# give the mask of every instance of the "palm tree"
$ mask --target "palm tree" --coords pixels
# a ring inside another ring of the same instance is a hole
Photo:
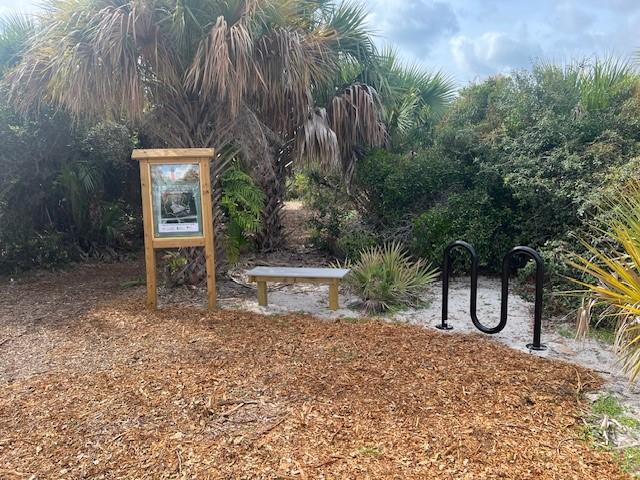
[[[384,120],[392,146],[398,148],[411,137],[413,133],[426,125],[432,125],[440,120],[454,97],[456,86],[452,78],[439,71],[434,73],[429,72],[417,64],[406,64],[400,61],[397,50],[391,47],[387,47],[381,52],[377,66],[377,79],[371,82],[381,94],[384,107]]]
[[[375,89],[359,83],[340,89],[324,105],[315,103],[314,94],[333,81],[343,62],[368,62],[375,56],[375,48],[364,26],[365,9],[349,2],[338,6],[326,0],[48,0],[39,21],[38,30],[18,66],[9,75],[15,101],[25,111],[32,111],[43,103],[57,105],[71,112],[79,120],[87,117],[124,119],[143,128],[156,146],[191,147],[211,146],[238,153],[268,198],[263,213],[262,247],[266,249],[276,248],[282,241],[280,217],[286,175],[292,162],[302,160],[317,162],[328,168],[347,167],[354,158],[353,151],[365,145],[381,146],[386,136],[376,108],[379,102]],[[219,178],[230,155],[214,161],[213,178]]]

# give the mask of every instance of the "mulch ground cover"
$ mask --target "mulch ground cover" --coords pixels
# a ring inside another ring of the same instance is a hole
[[[57,282],[48,277],[0,289],[0,307],[4,307],[0,334],[21,336],[0,346],[0,361],[4,363],[0,395],[0,478],[69,479],[313,479],[627,479],[608,453],[595,450],[579,439],[579,394],[600,384],[596,376],[580,368],[519,353],[479,336],[445,334],[415,327],[371,321],[325,321],[299,315],[269,317],[225,310],[210,315],[193,308],[169,308],[153,314],[144,309],[139,290],[121,292],[106,273],[68,274]],[[41,306],[39,315],[25,314],[23,325],[16,305],[26,310],[27,301]],[[98,298],[81,292],[100,291]]]

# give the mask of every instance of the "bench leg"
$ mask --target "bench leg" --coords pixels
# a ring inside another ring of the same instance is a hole
[[[329,305],[330,309],[334,311],[338,309],[339,301],[338,284],[339,283],[335,282],[330,284],[329,289]]]
[[[258,304],[261,306],[267,306],[267,286],[266,282],[257,282],[258,300]]]

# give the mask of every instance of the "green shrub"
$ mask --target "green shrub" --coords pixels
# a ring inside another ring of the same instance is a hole
[[[78,258],[78,250],[60,232],[33,232],[29,235],[23,231],[13,230],[4,230],[0,235],[0,275],[7,275],[31,268],[36,265],[42,268],[50,269],[67,263]]]
[[[351,198],[347,192],[342,179],[336,176],[323,175],[317,172],[311,171],[306,174],[306,185],[301,194],[307,207],[312,213],[309,223],[312,229],[311,235],[312,243],[318,248],[325,250],[336,257],[345,258],[355,258],[358,253],[353,251],[359,243],[369,243],[364,238],[369,236],[370,229],[363,222]],[[363,238],[355,238],[359,236]]]
[[[436,264],[440,264],[443,257],[444,247],[452,241],[464,238],[463,233],[458,232],[452,221],[456,220],[452,218],[450,209],[445,205],[438,205],[430,209],[416,218],[413,227],[413,251],[420,256],[427,259]]]
[[[446,192],[459,189],[462,185],[464,173],[456,162],[442,156],[436,148],[405,154],[396,154],[380,150],[372,152],[359,162],[353,188],[354,194],[359,202],[360,212],[370,223],[384,225],[394,225],[417,212],[433,205],[439,201]]]
[[[348,260],[358,260],[363,251],[378,244],[378,238],[371,232],[362,225],[354,225],[354,228],[345,230],[337,240],[335,247],[337,255]]]
[[[310,181],[308,175],[301,173],[295,173],[294,175],[288,178],[287,183],[286,200],[305,200],[308,194],[310,187]]]
[[[434,281],[438,275],[437,271],[421,260],[412,261],[399,243],[388,243],[382,246],[371,247],[362,252],[358,260],[347,264],[351,271],[346,280],[347,286],[362,299],[364,310],[370,313],[387,311],[398,308],[416,306],[422,302],[425,287]]]
[[[468,192],[452,194],[444,203],[434,206],[416,218],[413,224],[412,239],[413,253],[434,264],[441,264],[445,246],[454,240],[463,240],[473,244],[479,256],[480,265],[490,270],[501,271],[502,258],[514,244],[517,236],[515,220],[511,211],[495,205],[492,199],[484,192],[477,190]],[[464,259],[464,265],[468,266],[468,259]]]

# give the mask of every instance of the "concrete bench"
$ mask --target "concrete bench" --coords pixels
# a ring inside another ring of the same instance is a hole
[[[257,282],[258,292],[258,303],[262,306],[267,306],[267,282],[324,284],[329,285],[329,306],[331,310],[338,310],[338,291],[341,280],[349,273],[350,269],[326,268],[300,268],[278,267],[257,267],[247,272],[250,282]]]

